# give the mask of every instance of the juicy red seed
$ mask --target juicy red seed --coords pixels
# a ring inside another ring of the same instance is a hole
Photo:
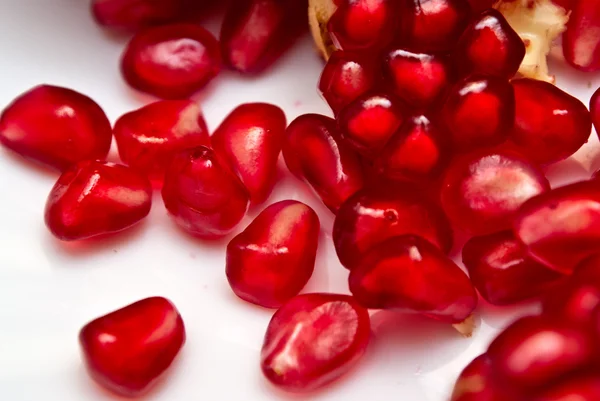
[[[359,157],[351,148],[344,144],[337,130],[335,120],[325,116],[314,114],[307,114],[298,117],[288,126],[282,152],[288,169],[298,178],[308,183],[322,200],[327,207],[335,213],[343,202],[357,191],[363,187],[363,172]]]
[[[244,73],[256,73],[260,72],[272,64],[307,28],[307,18],[299,18],[300,15],[305,15],[308,7],[306,0],[291,0],[287,1],[267,0],[249,0],[232,2],[223,22],[220,34],[221,49],[225,63],[232,68]]]
[[[403,123],[405,111],[403,105],[395,97],[385,93],[370,93],[358,98],[342,110],[337,118],[342,136],[353,148],[366,157],[373,157],[382,150],[388,141]]]
[[[306,284],[313,273],[317,249],[320,226],[318,216],[309,206],[297,201],[287,200],[273,204],[260,213],[244,231],[232,239],[227,248],[226,274],[232,290],[241,298],[249,302],[268,308],[277,308],[298,294]]]
[[[447,88],[452,76],[446,57],[432,54],[413,52],[403,48],[395,48],[387,53],[384,63],[384,73],[392,91],[403,100],[414,107],[422,108],[430,105],[444,93]]]
[[[514,143],[519,147],[519,151],[532,161],[542,164],[554,163],[568,157],[577,151],[589,138],[592,124],[589,111],[583,103],[550,83],[529,79],[518,79],[511,82],[514,89],[516,108],[515,122],[511,137]]]
[[[162,195],[165,206],[178,225],[191,234],[206,239],[218,238],[227,234],[237,225],[244,216],[248,207],[249,195],[242,183],[229,169],[220,163],[212,150],[203,146],[181,151],[175,155],[167,169],[162,190]]]
[[[525,45],[520,37],[509,24],[501,13],[493,8],[482,13],[479,17],[475,19],[463,34],[453,53],[453,61],[462,75],[479,74],[509,79],[515,75],[526,53]]]
[[[332,39],[338,48],[349,50],[381,48],[386,46],[394,38],[395,32],[398,3],[396,0],[342,0],[337,9],[328,21],[328,29]]]
[[[565,58],[569,64],[582,71],[596,71],[600,70],[600,35],[597,34],[600,27],[600,2],[597,0],[579,0],[572,3],[572,10],[567,25],[567,29],[563,36],[563,51]]]
[[[337,379],[346,373],[357,363],[364,353],[370,338],[370,318],[367,310],[363,308],[350,296],[330,294],[304,294],[291,299],[275,313],[268,326],[261,352],[261,367],[264,375],[275,385],[289,391],[297,392],[313,390]]]
[[[211,137],[213,148],[218,156],[224,158],[224,162],[238,174],[248,190],[252,202],[256,204],[264,202],[270,194],[275,184],[277,162],[285,136],[286,120],[284,112],[277,106],[265,103],[251,103],[240,105],[228,115]]]
[[[91,376],[98,384],[120,395],[128,397],[139,397],[150,389],[170,366],[185,342],[185,329],[181,316],[173,304],[165,298],[154,297],[139,301],[94,320],[82,328],[79,338],[84,361]]]
[[[333,111],[336,114],[351,102],[360,96],[373,89],[378,82],[381,74],[377,58],[373,57],[372,53],[364,52],[335,51],[330,57],[322,72],[319,84],[319,89],[322,95]]]
[[[471,14],[469,3],[465,0],[409,0],[404,2],[403,8],[399,14],[400,18],[399,23],[400,27],[399,38],[411,48],[418,51],[433,52],[449,51],[455,46],[460,36],[468,25]]]
[[[449,323],[460,323],[472,314],[477,304],[477,293],[465,273],[450,259],[435,246],[422,238],[414,236],[401,236],[388,239],[370,248],[351,271],[349,278],[349,287],[356,300],[367,309],[396,309],[409,312],[420,313],[432,318]]]
[[[505,79],[490,77],[471,76],[456,84],[450,91],[441,111],[441,116],[449,131],[454,148],[458,151],[466,151],[481,147],[487,147],[497,145],[506,140],[513,125],[515,113],[515,101],[512,87]]]
[[[555,383],[550,383],[547,388],[537,393],[532,399],[534,401],[567,401],[571,400],[590,401],[600,400],[600,375],[592,370],[586,376],[578,377],[566,378]]]
[[[162,98],[185,98],[190,96],[201,89],[219,73],[221,61],[220,57],[219,44],[212,34],[199,25],[187,24],[176,24],[146,29],[134,36],[125,49],[122,60],[121,68],[125,80],[134,88]]]
[[[468,0],[469,3],[471,7],[473,15],[476,15],[487,9],[492,8],[493,4],[497,2],[497,0]]]
[[[408,234],[417,235],[427,240],[445,252],[449,252],[452,246],[453,238],[451,227],[444,213],[435,205],[431,203],[412,188],[382,188],[365,189],[358,192],[343,204],[336,217],[333,229],[333,239],[337,254],[343,266],[349,269],[353,268],[370,248],[392,237]]]
[[[167,165],[174,154],[187,148],[210,144],[208,130],[200,106],[192,100],[168,100],[155,102],[124,115],[115,122],[114,133],[121,160],[125,163],[148,176],[155,181],[162,182]]]
[[[486,234],[510,228],[512,219],[519,208],[524,202],[533,197],[550,190],[550,186],[542,171],[524,158],[514,153],[483,150],[460,157],[454,160],[445,173],[440,196],[443,208],[452,223],[456,226],[472,234]]]
[[[510,230],[489,235],[471,238],[464,246],[462,252],[462,260],[474,285],[485,300],[494,305],[511,305],[541,295],[550,289],[554,289],[559,281],[564,276],[528,258],[526,250],[514,237]]]
[[[535,388],[552,382],[590,363],[597,357],[594,340],[589,333],[561,320],[542,316],[530,316],[519,319],[511,325],[492,342],[488,350],[488,354],[494,367],[499,375],[507,379],[510,385],[526,388]]]
[[[600,86],[595,92],[591,98],[590,103],[590,109],[592,121],[597,133],[600,133]]]
[[[597,253],[600,246],[600,188],[595,181],[585,181],[558,188],[535,197],[526,202],[520,209],[514,220],[514,231],[517,238],[526,245],[530,256],[544,264],[560,272],[571,273],[577,264],[587,257]]]
[[[61,175],[49,194],[45,208],[45,224],[55,237],[65,241],[79,240],[123,230],[137,223],[148,215],[151,208],[152,196],[152,188],[148,179],[134,170],[125,166],[94,161],[83,161],[71,167]]]
[[[112,138],[111,125],[103,110],[89,97],[69,89],[47,85],[40,85],[22,94],[4,109],[0,118],[0,143],[26,158],[63,170],[80,161],[90,159],[104,160],[109,151]]]
[[[391,139],[375,161],[377,170],[386,177],[395,180],[403,180],[419,182],[433,178],[438,174],[449,156],[446,144],[446,137],[442,131],[431,122],[429,118],[423,115],[417,115],[408,119]]]

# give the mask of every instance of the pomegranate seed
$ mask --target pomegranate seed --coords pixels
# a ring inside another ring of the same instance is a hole
[[[598,252],[600,245],[600,189],[595,181],[585,181],[558,188],[535,197],[526,202],[517,213],[514,224],[514,230],[517,238],[526,245],[531,256],[542,263],[560,272],[570,273],[578,263],[587,257]]]
[[[193,101],[187,100],[169,100],[155,102],[124,115],[115,123],[114,134],[118,147],[120,158],[125,163],[148,176],[154,181],[162,182],[167,165],[175,153],[184,149],[202,145],[209,145],[210,141],[206,124],[200,106]]]
[[[469,279],[463,271],[434,245],[419,237],[406,235],[387,239],[370,248],[351,271],[349,278],[350,291],[362,306],[372,309],[396,309],[424,314],[429,317],[453,324],[462,322],[472,314],[477,304],[477,295]]]
[[[125,166],[94,161],[83,161],[71,167],[61,175],[49,194],[45,209],[45,223],[54,236],[64,241],[80,240],[95,236],[117,232],[125,229],[137,223],[148,215],[151,208],[152,196],[152,190],[150,182],[146,178],[135,171]]]
[[[382,92],[373,94],[366,94],[356,99],[340,112],[337,120],[343,138],[357,151],[367,157],[373,157],[383,148],[391,137],[398,129],[404,120],[404,109],[399,101],[391,95]]]
[[[440,195],[443,208],[453,224],[472,234],[486,234],[510,228],[512,218],[523,203],[533,197],[550,190],[550,186],[542,171],[536,166],[516,154],[508,152],[483,150],[456,159],[446,171]]]
[[[248,207],[249,197],[248,192],[239,179],[218,161],[213,151],[206,147],[201,146],[185,150],[176,154],[167,169],[162,192],[164,204],[178,225],[191,234],[206,239],[218,238],[227,234],[238,224],[245,214]]]
[[[231,288],[241,298],[249,302],[268,308],[277,308],[298,294],[306,284],[313,273],[318,243],[320,225],[317,214],[308,206],[300,202],[288,200],[273,204],[260,213],[244,231],[231,240],[227,248],[226,274]]]
[[[335,114],[339,113],[342,109],[355,99],[373,89],[378,82],[381,74],[377,58],[370,53],[364,52],[335,51],[331,56],[322,72],[319,84],[319,90]]]
[[[220,57],[219,44],[212,34],[199,25],[187,24],[175,24],[146,29],[134,36],[127,46],[123,55],[121,68],[125,80],[134,88],[162,98],[185,98],[190,96],[201,89],[219,73],[221,61]]]
[[[306,0],[290,0],[286,1],[268,0],[249,0],[232,2],[223,22],[220,34],[221,48],[225,63],[234,69],[244,73],[256,73],[260,72],[272,64],[307,28],[307,18],[297,18],[302,14],[306,15],[308,5]]]
[[[410,0],[405,2],[400,14],[400,30],[399,35],[413,50],[438,52],[449,51],[455,46],[460,36],[468,25],[471,14],[469,3],[465,0]]]
[[[252,202],[256,204],[264,202],[270,194],[275,184],[277,163],[285,135],[286,119],[284,112],[277,106],[265,103],[251,103],[240,105],[229,114],[214,133],[210,140],[217,155],[224,157],[226,163],[238,174],[248,190]]]
[[[275,313],[268,326],[261,354],[261,365],[264,375],[274,384],[286,390],[296,392],[313,390],[337,379],[351,369],[363,355],[370,337],[370,321],[368,311],[360,306],[352,297],[346,295],[324,294],[304,294],[291,299]]]
[[[458,69],[463,75],[480,74],[509,79],[515,75],[526,53],[525,45],[520,37],[512,28],[501,13],[494,9],[488,9],[475,19],[471,23],[462,36],[453,54],[453,59]]]
[[[468,0],[469,3],[471,7],[474,16],[475,15],[476,15],[487,9],[492,8],[493,4],[497,2],[497,0]]]
[[[513,90],[508,82],[504,79],[492,77],[471,76],[456,84],[450,91],[441,111],[441,116],[449,131],[454,148],[459,151],[466,151],[481,147],[487,147],[500,144],[506,140],[513,125],[515,113],[515,102]]]
[[[430,105],[445,92],[452,77],[451,71],[446,58],[442,56],[432,54],[413,52],[407,49],[397,47],[387,53],[384,62],[384,71],[387,81],[395,95],[414,107],[422,108]]]
[[[63,170],[80,161],[88,159],[104,159],[109,151],[112,138],[112,130],[111,125],[103,110],[89,97],[69,89],[47,85],[40,85],[26,92],[13,101],[2,113],[0,120],[0,143],[26,158]]]
[[[573,1],[573,8],[563,38],[563,50],[565,58],[569,64],[582,71],[596,71],[600,70],[600,35],[597,34],[600,27],[600,2],[597,0],[580,0],[578,1]]]
[[[185,342],[185,329],[181,316],[173,304],[165,298],[155,297],[139,301],[101,317],[87,324],[80,332],[79,339],[85,364],[92,378],[100,385],[120,395],[128,397],[138,397],[147,392],[170,366]]]
[[[549,83],[530,79],[519,79],[511,81],[515,92],[516,108],[515,123],[511,138],[526,157],[534,162],[542,164],[554,163],[570,156],[588,141],[591,131],[591,122],[590,113],[582,102],[566,93]]]
[[[398,13],[398,2],[394,0],[340,0],[337,9],[328,21],[328,30],[332,39],[338,48],[349,50],[381,48],[386,46],[395,36],[396,17]]]
[[[600,133],[600,86],[595,92],[591,98],[590,103],[590,108],[592,121],[597,133]]]
[[[462,260],[468,270],[470,278],[478,291],[486,301],[494,305],[511,305],[540,295],[554,287],[563,276],[528,258],[525,250],[509,230],[489,235],[471,238],[464,246],[462,252]]]
[[[430,179],[437,175],[445,163],[448,157],[445,135],[425,115],[417,115],[410,118],[403,124],[398,132],[394,135],[380,154],[375,163],[379,172],[392,180],[405,180],[418,182]]]
[[[318,114],[308,114],[297,117],[287,128],[283,149],[283,155],[290,172],[300,179],[306,181],[323,201],[325,205],[335,213],[346,199],[363,187],[363,175],[361,163],[357,155],[343,143],[337,130],[336,123],[333,119]]]
[[[588,401],[600,400],[600,377],[595,371],[594,374],[588,374],[582,377],[578,377],[568,378],[555,384],[551,383],[550,387],[542,391],[533,398],[533,401],[567,401],[571,400]]]
[[[407,234],[419,235],[427,240],[445,252],[449,252],[452,246],[453,237],[451,228],[445,216],[441,210],[411,188],[391,188],[383,187],[359,191],[342,205],[335,219],[333,230],[333,238],[337,254],[343,266],[352,270],[370,248],[392,237]]]

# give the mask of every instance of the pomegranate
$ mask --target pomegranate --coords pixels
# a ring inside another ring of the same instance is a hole
[[[549,387],[541,391],[533,397],[533,401],[567,401],[571,400],[592,401],[600,399],[600,376],[595,372],[591,374],[589,373],[580,377],[567,378],[549,386]]]
[[[563,39],[563,51],[565,58],[569,64],[582,71],[596,71],[600,70],[600,36],[598,32],[600,29],[600,1],[596,0],[581,0],[573,2],[573,9]]]
[[[600,132],[600,86],[594,93],[590,101],[590,108],[592,121],[597,133]]]

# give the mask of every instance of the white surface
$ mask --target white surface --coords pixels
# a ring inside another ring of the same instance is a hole
[[[158,401],[224,401],[308,399],[281,394],[263,379],[258,368],[259,349],[271,312],[241,302],[229,290],[224,273],[224,248],[227,240],[207,244],[186,236],[171,223],[157,194],[150,217],[139,227],[101,242],[62,245],[52,238],[43,223],[43,206],[57,174],[35,167],[0,149],[0,399],[4,401],[95,401],[115,399],[90,382],[79,359],[77,336],[80,327],[93,318],[147,296],[160,295],[170,298],[179,308],[186,323],[188,340],[167,380],[146,398]],[[88,0],[1,0],[0,5],[0,72],[0,107],[6,106],[14,97],[38,83],[64,85],[92,96],[105,110],[113,121],[125,112],[145,104],[150,98],[130,91],[119,77],[118,59],[126,39],[107,35],[95,26],[88,13]],[[475,356],[482,352],[491,338],[520,308],[500,310],[485,306],[481,308],[478,330],[472,339],[462,339],[451,328],[420,318],[379,314],[373,316],[374,337],[365,360],[346,379],[310,397],[315,400],[376,401],[445,401],[458,372]],[[329,113],[315,89],[322,65],[307,36],[269,73],[258,79],[242,79],[231,73],[222,73],[199,98],[211,131],[239,102],[266,101],[281,105],[290,120],[305,112]],[[314,291],[347,292],[346,271],[339,266],[330,238],[332,218],[324,206],[282,168],[282,179],[269,202],[287,198],[299,199],[313,206],[322,219],[322,235],[315,274],[306,290]],[[600,149],[594,133],[589,144],[576,155],[577,160],[566,161],[548,170],[554,184],[589,177],[589,171],[600,166]],[[568,68],[558,63],[553,70],[559,73],[559,85],[587,102],[592,92],[600,83],[599,76],[579,75],[567,78]],[[207,25],[217,33],[218,20]],[[246,227],[249,217],[238,228]]]

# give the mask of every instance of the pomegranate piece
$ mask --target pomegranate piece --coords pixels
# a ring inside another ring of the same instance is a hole
[[[369,49],[382,48],[389,44],[395,35],[396,19],[398,12],[398,2],[394,0],[340,0],[337,9],[329,20],[327,27],[333,41],[338,48],[346,50]]]
[[[427,240],[445,252],[449,252],[452,247],[453,235],[449,222],[443,212],[435,205],[431,203],[416,190],[412,188],[385,188],[381,187],[366,189],[358,192],[342,205],[335,219],[333,230],[333,239],[337,254],[343,266],[352,270],[360,261],[364,254],[372,247],[392,237],[408,234],[417,235]]]
[[[600,86],[595,92],[591,98],[590,103],[590,107],[589,109],[591,113],[591,117],[592,121],[597,133],[600,133]]]
[[[318,216],[308,205],[292,200],[287,200],[273,204],[260,213],[246,229],[230,241],[227,248],[226,274],[230,285],[235,294],[247,301],[268,308],[277,308],[298,294],[306,284],[313,273],[318,243],[320,226]]]
[[[359,305],[352,297],[345,295],[312,293],[296,296],[281,307],[273,316],[267,329],[261,353],[261,366],[263,373],[271,383],[290,392],[301,392],[310,391],[336,380],[350,370],[360,359],[364,353],[370,338],[370,320],[368,311]]]
[[[590,114],[586,107],[582,102],[549,83],[530,79],[518,79],[511,82],[514,89],[516,106],[515,124],[511,136],[512,141],[518,146],[519,151],[532,161],[541,164],[547,164],[556,162],[568,157],[578,150],[589,138],[592,124]]]
[[[405,118],[404,108],[398,99],[386,93],[380,92],[366,94],[356,99],[341,111],[337,119],[342,136],[356,151],[369,158],[374,157],[383,148],[394,133],[398,130]]]
[[[600,36],[597,31],[600,30],[600,2],[597,0],[581,0],[579,1],[573,1],[572,10],[563,39],[563,51],[565,58],[569,64],[582,71],[596,71],[600,70]]]
[[[175,153],[188,148],[210,144],[208,130],[200,106],[192,100],[167,100],[152,103],[137,110],[127,113],[117,120],[113,131],[117,144],[121,160],[125,163],[146,175],[154,181],[162,182],[167,165]]]
[[[454,324],[462,322],[472,314],[477,304],[477,295],[473,286],[464,272],[450,259],[435,246],[420,237],[406,235],[390,238],[370,248],[351,271],[349,278],[349,287],[357,302],[368,309],[395,309],[423,314],[434,319]]]
[[[298,178],[308,183],[322,200],[327,207],[335,213],[343,202],[357,191],[363,187],[364,178],[360,159],[356,153],[342,141],[337,129],[335,120],[325,116],[314,114],[307,114],[298,117],[288,126],[282,151],[288,170]]]
[[[438,175],[449,156],[444,133],[425,115],[416,115],[408,119],[391,139],[376,159],[375,164],[378,171],[385,176],[393,180],[402,180],[419,182],[425,180],[429,180]]]
[[[532,298],[540,296],[550,289],[554,289],[563,276],[528,258],[526,250],[514,237],[511,231],[505,231],[484,236],[476,237],[469,240],[462,249],[462,259],[472,281],[478,291],[486,301],[494,305],[511,305]]]
[[[83,327],[78,336],[85,364],[92,378],[100,385],[117,394],[128,397],[139,397],[150,389],[170,366],[185,342],[185,329],[181,316],[173,304],[165,298],[153,297],[139,301],[94,320]]]
[[[469,154],[455,159],[446,171],[443,182],[440,196],[443,208],[452,223],[456,226],[474,235],[496,232],[511,227],[512,218],[523,203],[533,197],[550,190],[550,186],[542,171],[536,166],[514,153],[499,151],[500,152],[485,150]]]
[[[114,233],[129,228],[147,216],[151,208],[152,196],[152,188],[148,179],[134,170],[125,166],[94,161],[83,161],[66,170],[59,178],[52,189],[48,197],[45,208],[45,221],[46,225],[53,235],[62,241],[69,241],[80,240],[104,234]]]
[[[167,169],[162,190],[162,197],[166,208],[178,225],[190,234],[207,239],[219,238],[229,233],[240,221],[244,216],[248,207],[249,195],[241,181],[226,167],[221,164],[212,150],[204,146],[200,146],[179,152],[175,155]]]
[[[455,151],[467,151],[477,148],[498,145],[507,139],[514,122],[515,114],[515,100],[512,87],[505,79],[479,76],[474,75],[462,80],[451,89],[441,111],[441,117],[449,132]]]
[[[526,51],[523,41],[509,24],[501,13],[494,9],[488,9],[473,21],[463,34],[453,53],[453,61],[462,75],[479,74],[509,79],[515,75],[524,58]]]
[[[399,14],[400,18],[399,24],[400,28],[399,37],[413,50],[429,52],[442,52],[451,50],[456,44],[460,36],[468,25],[471,14],[469,3],[465,0],[409,0],[403,3],[403,8]]]
[[[517,238],[526,245],[530,256],[557,271],[567,273],[571,273],[576,265],[587,257],[597,253],[600,246],[600,188],[594,180],[581,182],[558,188],[535,197],[524,203],[516,215],[514,222],[514,231]]]
[[[308,5],[306,0],[291,0],[287,1],[267,0],[249,0],[232,2],[222,24],[220,35],[221,49],[225,63],[230,67],[243,73],[257,73],[262,71],[279,58],[307,28],[307,18],[299,18],[298,15],[306,15]]]
[[[104,160],[109,151],[112,138],[111,124],[100,106],[87,96],[66,88],[47,85],[40,85],[22,94],[4,109],[0,118],[0,143],[26,158],[63,170],[80,161],[90,159]]]
[[[335,51],[331,56],[328,61],[322,72],[319,84],[319,89],[323,97],[327,102],[335,114],[339,113],[342,109],[355,99],[373,89],[380,80],[381,73],[378,63],[378,59],[368,52]]]
[[[421,108],[429,106],[444,93],[453,77],[446,56],[415,52],[397,46],[386,54],[384,62],[384,72],[387,84],[391,85],[391,90],[404,101],[414,107]]]
[[[277,162],[285,135],[286,119],[284,112],[277,106],[265,103],[250,103],[240,105],[229,114],[214,133],[210,140],[217,155],[224,158],[226,163],[237,173],[248,190],[252,202],[256,204],[264,202],[270,194],[275,184]]]
[[[122,57],[121,68],[123,76],[129,85],[138,90],[163,98],[170,99],[187,98],[201,89],[219,73],[221,61],[219,44],[212,34],[201,26],[192,24],[175,24],[146,29],[135,35],[127,46]]]
[[[552,383],[549,387],[533,397],[533,401],[567,401],[571,400],[586,401],[594,401],[600,399],[600,376],[596,373],[594,374],[588,374],[582,377],[567,378],[567,379],[560,381],[556,384]]]

